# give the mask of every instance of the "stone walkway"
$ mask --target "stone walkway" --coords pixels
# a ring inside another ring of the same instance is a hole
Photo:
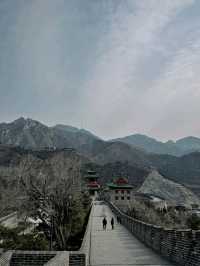
[[[121,265],[126,266],[130,265],[134,266],[138,265],[142,266],[146,265],[151,266],[171,266],[174,264],[171,264],[153,252],[153,251],[146,247],[140,242],[123,226],[116,223],[116,218],[111,211],[109,207],[105,205],[100,202],[96,202],[93,209],[92,218],[91,241],[90,261],[90,265],[95,266],[119,266]],[[105,215],[108,221],[106,232],[102,228],[102,220]],[[113,231],[111,228],[110,221],[113,216],[115,220],[115,227]]]

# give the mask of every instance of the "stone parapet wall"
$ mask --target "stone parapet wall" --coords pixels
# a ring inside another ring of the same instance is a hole
[[[90,259],[91,239],[91,230],[92,216],[90,215],[85,233],[80,250],[78,251],[28,251],[14,250],[8,251],[3,253],[3,250],[0,250],[0,266],[41,266],[45,265],[52,266],[85,266],[89,263]],[[92,204],[91,206],[91,212],[93,211]]]
[[[87,226],[82,243],[80,250],[79,250],[80,252],[85,254],[86,256],[86,265],[90,264],[91,247],[91,236],[92,220],[94,207],[93,209],[93,203],[92,203],[90,211],[90,214]]]
[[[12,250],[14,251],[9,251],[4,253],[0,258],[0,266],[86,266],[86,255],[83,253],[76,251],[78,252],[60,251],[24,251],[16,250],[18,251]]]
[[[51,266],[55,266],[59,265],[60,266],[85,266],[89,264],[90,264],[90,259],[91,239],[91,232],[92,218],[93,206],[93,202],[91,205],[90,214],[87,226],[82,243],[81,247],[79,251],[64,251],[59,253],[52,259],[47,263],[45,265]]]
[[[143,222],[126,215],[119,210],[114,204],[108,202],[109,206],[116,215],[121,218],[122,224],[135,236],[146,245],[170,261],[173,262],[177,265],[183,266],[200,266],[200,231],[184,230],[173,230],[160,227],[149,224]]]
[[[60,251],[62,252],[57,252],[56,256],[48,261],[48,262],[43,265],[45,266],[58,266],[56,265],[63,266],[69,266],[69,251]]]
[[[80,252],[62,251],[63,252],[58,252],[56,256],[44,265],[45,266],[86,266],[86,255]]]
[[[10,266],[42,266],[51,259],[56,256],[56,252],[54,251],[24,251],[16,250],[12,252],[12,256],[10,262]]]
[[[77,253],[72,253],[71,255],[70,253],[69,260],[69,266],[84,266],[88,265],[86,263],[86,258],[85,254]]]
[[[8,251],[4,253],[2,253],[4,254],[0,256],[0,266],[9,266],[10,265],[10,261],[12,256],[12,251]]]

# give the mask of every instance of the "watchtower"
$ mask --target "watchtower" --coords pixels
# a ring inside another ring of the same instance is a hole
[[[90,170],[88,170],[85,176],[85,178],[87,182],[87,187],[89,191],[90,195],[97,195],[98,192],[100,188],[100,185],[97,180],[98,180],[99,177],[96,171]]]

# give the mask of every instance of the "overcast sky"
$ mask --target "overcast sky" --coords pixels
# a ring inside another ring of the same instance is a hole
[[[50,125],[62,123],[88,129],[100,136],[107,139],[137,133],[147,134],[162,140],[175,139],[189,135],[200,136],[200,0],[188,0],[18,0],[0,0],[0,121],[11,121],[21,116],[29,117]]]

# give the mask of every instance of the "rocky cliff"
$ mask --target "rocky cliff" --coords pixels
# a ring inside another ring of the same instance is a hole
[[[169,180],[165,178],[160,174],[156,171],[152,171],[147,177],[139,190],[139,192],[152,194],[154,195],[165,199],[173,204],[187,205],[190,206],[193,204],[200,204],[200,201],[198,197],[191,191],[185,187],[175,182]]]

